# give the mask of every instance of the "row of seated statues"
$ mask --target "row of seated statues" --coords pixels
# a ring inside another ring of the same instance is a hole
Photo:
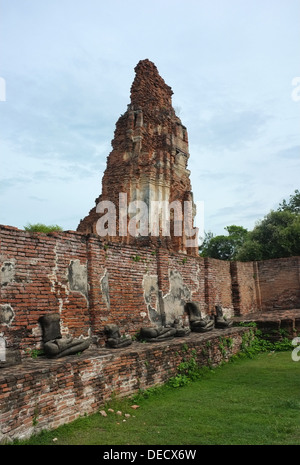
[[[215,328],[224,329],[231,327],[233,323],[233,319],[228,319],[223,313],[222,307],[219,305],[216,306],[216,314],[211,316],[202,316],[197,304],[193,302],[189,302],[185,304],[185,310],[189,317],[189,328],[179,324],[178,320],[174,321],[173,325],[157,327],[158,328],[142,328],[140,332],[140,337],[147,342],[157,342],[170,339],[177,336],[187,336],[191,331],[200,333],[207,332]]]
[[[189,315],[189,319],[191,330],[195,332],[206,332],[214,328],[214,327],[218,328],[223,329],[231,327],[233,323],[233,319],[228,319],[223,313],[223,308],[219,305],[215,305],[216,314],[212,316],[208,316],[202,317],[199,308],[197,304],[193,302],[189,302],[185,304],[185,309]]]
[[[207,332],[215,328],[225,329],[231,327],[233,323],[232,319],[227,319],[224,315],[221,305],[216,306],[216,314],[211,316],[202,316],[197,304],[193,302],[189,302],[185,304],[185,311],[188,315],[189,319],[189,326],[185,326],[176,318],[172,325],[152,327],[142,327],[137,338],[141,341],[152,342],[158,342],[168,340],[173,338],[186,336],[193,332]],[[67,336],[63,337],[60,330],[60,315],[55,313],[42,316],[39,320],[42,329],[43,335],[44,352],[47,357],[54,358],[80,353],[88,348],[91,343],[91,339],[74,338]],[[127,347],[132,344],[132,337],[121,335],[119,328],[116,324],[107,324],[104,329],[106,340],[106,347],[114,349]]]

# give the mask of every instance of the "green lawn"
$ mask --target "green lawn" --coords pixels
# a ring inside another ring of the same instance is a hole
[[[98,445],[231,445],[279,445],[283,444],[300,445],[300,362],[292,362],[291,351],[284,352],[262,353],[251,359],[244,359],[226,364],[207,373],[201,380],[192,382],[186,386],[179,388],[164,387],[148,397],[131,400],[116,400],[104,408],[108,413],[107,418],[98,413],[87,417],[83,417],[68,425],[63,426],[52,432],[45,432],[21,444],[33,444]],[[134,402],[140,407],[134,411],[131,407]],[[122,411],[122,417],[116,414],[117,409]],[[113,408],[115,412],[108,412],[109,407]],[[126,418],[125,413],[131,416]]]

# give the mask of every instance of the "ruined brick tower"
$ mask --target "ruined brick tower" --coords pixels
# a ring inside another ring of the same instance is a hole
[[[160,76],[154,63],[147,59],[139,62],[135,69],[136,74],[131,89],[131,101],[126,112],[117,120],[112,146],[112,150],[107,159],[107,165],[102,182],[102,193],[96,200],[96,205],[80,223],[77,230],[84,233],[97,233],[97,222],[107,211],[96,207],[103,201],[111,201],[116,209],[116,229],[113,235],[109,232],[107,239],[114,242],[147,244],[152,243],[192,255],[198,255],[198,248],[195,240],[188,242],[186,241],[196,237],[193,221],[195,213],[187,163],[189,156],[187,131],[173,109],[171,98],[173,91]],[[133,215],[132,211],[121,218],[118,214],[124,206],[124,198],[128,205],[135,201],[141,201],[148,206],[149,214],[148,235],[142,227],[135,236],[129,233],[128,226]],[[169,205],[175,201],[168,217],[170,235],[167,235],[160,222],[156,229],[150,229],[150,221],[158,221],[157,211],[152,205],[158,206],[158,201]],[[188,234],[185,221],[189,222],[190,230]]]

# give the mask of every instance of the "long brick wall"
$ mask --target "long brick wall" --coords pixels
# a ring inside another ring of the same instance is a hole
[[[15,370],[14,366],[0,371],[0,442],[26,438],[42,430],[53,429],[86,414],[94,413],[110,399],[113,393],[119,397],[132,395],[143,389],[164,383],[172,376],[176,376],[178,364],[192,357],[201,365],[217,365],[239,351],[247,328],[231,328],[227,330],[215,330],[205,334],[194,333],[188,336],[154,344],[133,343],[130,347],[119,350],[89,349],[84,353],[55,360],[39,359],[26,361]],[[230,341],[224,352],[224,337]]]
[[[85,412],[92,413],[108,399],[113,391],[126,395],[165,381],[174,374],[183,356],[179,349],[185,342],[196,349],[199,363],[207,363],[209,359],[218,364],[221,358],[219,347],[220,329],[200,336],[196,334],[163,343],[146,345],[136,342],[121,351],[109,351],[105,346],[104,326],[109,323],[117,323],[122,334],[133,336],[141,327],[156,324],[170,324],[178,317],[186,318],[184,307],[185,301],[196,301],[203,314],[213,314],[217,305],[221,305],[228,316],[251,318],[252,313],[258,318],[259,313],[268,312],[274,320],[274,310],[300,308],[299,257],[248,263],[227,262],[180,254],[161,247],[137,246],[104,242],[95,235],[85,235],[72,231],[47,234],[27,232],[6,226],[0,226],[0,343],[5,343],[6,361],[0,361],[0,393],[1,439],[9,439],[26,436],[45,428],[54,428],[63,423],[71,421]],[[42,332],[38,321],[40,316],[54,312],[60,314],[61,334],[92,339],[91,347],[80,355],[50,361],[43,356],[34,361],[31,357],[33,350],[42,348]],[[234,341],[234,351],[238,351],[241,343],[241,327],[227,330]],[[208,337],[212,340],[210,354],[204,347]]]
[[[164,323],[171,324],[175,318],[184,317],[184,303],[189,300],[197,302],[203,314],[213,314],[216,306],[221,304],[226,314],[239,316],[279,308],[300,308],[300,257],[244,263],[220,261],[214,259],[189,256],[173,252],[163,248],[137,247],[130,245],[105,243],[95,235],[84,235],[74,231],[47,234],[32,233],[5,226],[0,226],[0,337],[5,341],[8,359],[12,358],[20,360],[30,356],[31,349],[41,349],[41,329],[38,322],[39,317],[50,312],[59,312],[61,319],[61,330],[63,335],[69,334],[73,337],[92,337],[94,347],[103,347],[105,343],[104,326],[109,323],[118,324],[122,334],[134,335],[141,327]]]

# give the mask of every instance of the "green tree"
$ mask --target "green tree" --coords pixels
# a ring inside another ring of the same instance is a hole
[[[292,212],[288,207],[282,210],[272,211],[261,220],[248,235],[247,239],[239,250],[236,256],[237,260],[243,261],[260,260],[293,256],[300,255],[300,214]]]
[[[293,213],[300,214],[300,194],[299,190],[295,190],[293,195],[290,195],[290,199],[288,203],[285,199],[284,199],[282,203],[280,204],[279,205],[278,211],[289,211]]]
[[[40,223],[33,224],[29,223],[23,228],[27,231],[34,232],[38,232],[47,233],[55,231],[63,231],[63,230],[60,226],[56,225],[47,225]]]
[[[202,243],[199,247],[199,255],[203,257],[207,257],[208,249],[210,242],[214,236],[212,232],[211,231],[203,233],[205,234],[204,239]]]
[[[205,235],[204,241],[200,248],[200,255],[203,257],[209,257],[224,260],[234,260],[237,254],[239,249],[245,241],[247,237],[248,231],[241,226],[232,225],[224,228],[228,233],[228,235],[221,235],[215,236],[210,232]]]
[[[272,210],[260,221],[256,225],[252,231],[248,231],[241,226],[232,225],[225,228],[228,233],[227,237],[224,235],[214,236],[211,232],[205,235],[204,241],[199,250],[200,255],[204,257],[210,257],[225,260],[231,260],[248,261],[295,256],[300,255],[300,190],[295,190],[293,195],[290,195],[289,201],[283,200],[276,211]]]

